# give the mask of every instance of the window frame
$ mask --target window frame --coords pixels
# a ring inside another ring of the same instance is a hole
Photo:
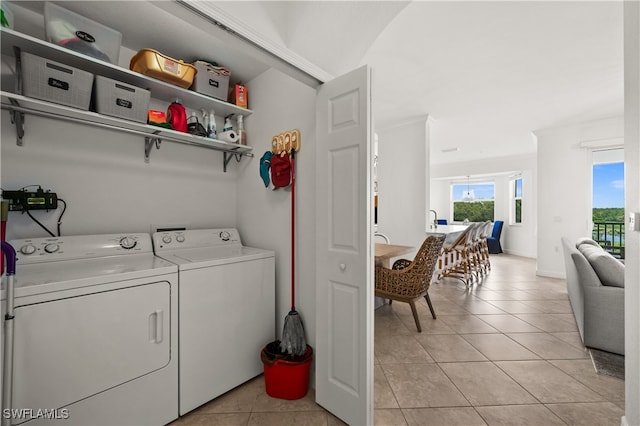
[[[455,203],[460,202],[466,202],[468,201],[456,200],[454,198],[454,186],[464,186],[466,191],[467,184],[473,191],[473,186],[484,185],[488,185],[492,186],[493,190],[493,198],[475,201],[470,202],[489,201],[493,202],[493,217],[485,219],[480,221],[490,220],[493,222],[495,219],[496,210],[495,212],[496,204],[496,182],[493,180],[489,180],[481,179],[483,180],[472,181],[464,180],[466,181],[460,180],[452,181],[450,184],[450,222],[453,224],[461,224],[465,222],[459,220],[455,221]]]
[[[524,181],[522,175],[517,175],[510,178],[509,183],[509,195],[510,199],[509,204],[510,213],[509,214],[509,224],[512,225],[519,226],[524,224],[522,207],[523,203],[524,195]],[[518,201],[520,202],[520,220],[518,221],[517,213],[517,209]],[[521,194],[518,197],[517,190],[517,182],[520,181]]]

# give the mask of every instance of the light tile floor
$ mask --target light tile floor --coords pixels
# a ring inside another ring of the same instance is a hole
[[[581,342],[568,300],[564,281],[535,276],[535,260],[502,254],[491,256],[492,270],[482,283],[469,289],[456,280],[448,279],[431,286],[430,293],[438,318],[433,320],[423,299],[418,307],[423,333],[417,333],[409,305],[398,302],[378,308],[375,313],[375,396],[375,425],[571,425],[618,426],[624,411],[624,381],[595,373],[588,353]],[[314,402],[313,389],[301,400],[285,401],[269,397],[264,390],[264,378],[260,376],[246,384],[210,402],[174,422],[176,426],[199,425],[339,425],[343,423]]]

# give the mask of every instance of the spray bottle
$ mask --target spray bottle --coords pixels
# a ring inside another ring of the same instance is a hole
[[[214,110],[212,109],[209,114],[208,125],[207,129],[208,137],[213,139],[217,139],[217,131],[215,119]]]
[[[244,128],[243,119],[243,115],[238,115],[237,119],[238,133],[238,140],[241,145],[247,145],[248,141],[247,140],[247,136],[246,132]]]

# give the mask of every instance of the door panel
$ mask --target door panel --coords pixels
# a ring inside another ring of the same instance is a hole
[[[357,204],[360,198],[352,196],[358,193],[358,157],[359,151],[357,146],[329,152],[329,177],[331,191],[329,193],[330,198],[329,213],[329,227],[332,231],[330,245],[333,250],[348,250],[356,254],[359,248],[358,233],[358,224],[359,220]]]
[[[370,68],[364,67],[329,82],[319,88],[317,98],[316,192],[317,200],[316,257],[317,282],[316,296],[316,402],[349,424],[373,424],[373,287],[372,276],[373,254],[372,245],[371,188],[372,164],[370,92]]]

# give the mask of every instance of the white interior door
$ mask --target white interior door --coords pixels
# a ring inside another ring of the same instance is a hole
[[[372,270],[373,261],[372,242],[372,150],[371,139],[372,131],[370,85],[371,70],[365,66],[322,85],[318,90],[316,108],[317,207],[316,250],[317,289],[316,310],[316,402],[346,422],[359,425],[372,424],[373,416],[373,293]]]

